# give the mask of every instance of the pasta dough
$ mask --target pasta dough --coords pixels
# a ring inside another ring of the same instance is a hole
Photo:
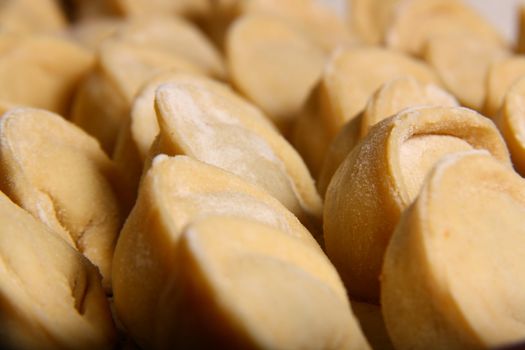
[[[68,117],[74,93],[85,75],[90,71],[94,63],[93,54],[81,47],[63,39],[56,37],[41,35],[13,35],[2,33],[0,37],[0,74],[2,78],[0,82],[0,100],[13,105],[34,107],[47,109]]]
[[[261,15],[247,15],[240,18],[231,26],[227,36],[226,49],[231,76],[234,84],[245,96],[256,104],[266,113],[286,136],[295,117],[306,100],[311,90],[320,78],[325,61],[325,53],[302,33],[286,22],[272,17]]]
[[[3,0],[0,9],[0,27],[3,32],[11,32],[24,34],[41,33],[53,33],[62,30],[66,27],[66,19],[55,0],[41,0],[37,1],[27,0]]]
[[[207,348],[212,347],[254,349],[266,348],[313,349],[370,349],[352,312],[338,276],[326,257],[302,242],[265,225],[256,222],[223,218],[210,218],[189,226],[183,233],[173,255],[174,270],[171,276],[172,283],[163,291],[157,331],[157,348],[171,344],[189,348]]]
[[[525,175],[525,103],[525,75],[515,83],[509,90],[504,99],[503,105],[495,121],[505,140],[509,149],[514,167],[522,176]]]
[[[182,233],[188,225],[210,215],[233,216],[258,221],[276,228],[284,235],[295,237],[322,255],[321,249],[311,235],[291,213],[265,191],[231,173],[184,156],[172,158],[161,155],[154,159],[152,166],[143,179],[137,202],[121,233],[115,253],[113,270],[115,303],[121,320],[137,341],[142,345],[154,343],[157,313],[162,311],[156,307],[159,301],[159,292],[176,266],[170,262]]]
[[[293,143],[304,159],[314,177],[318,178],[326,152],[330,144],[344,124],[355,117],[364,109],[369,98],[381,85],[391,80],[405,76],[412,76],[423,83],[433,83],[439,85],[438,79],[433,71],[424,63],[398,52],[376,47],[359,47],[355,48],[342,48],[335,52],[325,67],[322,79],[310,96],[296,123],[293,136]]]
[[[111,267],[114,248],[124,213],[124,205],[119,200],[126,190],[118,185],[118,174],[113,164],[103,152],[97,142],[82,131],[59,116],[46,111],[33,109],[16,109],[8,112],[0,120],[0,189],[16,203],[25,209],[55,232],[59,236],[84,255],[98,267],[104,279],[104,286],[109,293],[111,289]]]
[[[152,155],[161,154],[173,155],[184,154],[232,172],[268,191],[301,220],[315,235],[319,229],[322,212],[322,203],[307,169],[300,157],[259,110],[239,97],[226,86],[208,79],[194,76],[180,77],[177,83],[166,84],[157,90],[155,103],[161,133],[152,149]]]
[[[409,76],[390,81],[381,86],[369,100],[366,107],[363,112],[356,117],[347,122],[341,129],[330,146],[324,160],[323,167],[317,185],[319,192],[324,196],[330,180],[337,169],[358,142],[367,135],[371,127],[383,120],[397,113],[406,108],[421,106],[446,106],[453,107],[459,105],[455,98],[443,90],[436,86],[431,84],[423,84]]]
[[[174,70],[199,74],[204,74],[198,67],[187,60],[180,57],[128,43],[120,42],[116,40],[106,40],[98,52],[99,60],[97,67],[84,81],[76,95],[72,111],[72,121],[91,135],[98,139],[105,151],[109,154],[113,153],[118,133],[120,129],[126,122],[131,104],[135,95],[142,85],[150,79],[163,71]]]
[[[403,2],[396,11],[394,18],[387,30],[385,40],[387,47],[398,49],[414,55],[421,55],[429,39],[444,35],[458,35],[469,34],[503,47],[507,46],[500,34],[482,17],[460,0],[409,0]]]
[[[465,349],[496,348],[518,342],[525,337],[525,302],[523,291],[525,284],[523,248],[525,244],[525,232],[522,221],[525,210],[525,181],[511,170],[484,152],[477,151],[445,157],[430,173],[417,200],[403,215],[386,252],[381,281],[381,301],[388,331],[396,348],[426,349],[430,348]]]
[[[0,327],[1,331],[0,346],[5,349],[112,349],[116,340],[116,333],[111,316],[108,303],[101,285],[101,278],[95,267],[48,228],[9,200],[4,194],[0,192]]]
[[[492,118],[496,116],[502,105],[505,96],[512,85],[520,78],[525,75],[525,57],[519,56],[511,56],[492,63],[487,74],[487,90],[485,102],[483,110],[486,115]]]
[[[510,168],[510,161],[507,149],[497,129],[491,121],[475,112],[467,109],[456,107],[421,107],[406,110],[381,122],[371,129],[369,134],[346,158],[333,177],[326,194],[324,212],[324,235],[327,254],[338,270],[350,294],[362,300],[377,301],[379,296],[379,277],[385,249],[402,212],[416,197],[426,174],[440,158],[447,154],[474,149],[486,149],[496,158]]]
[[[155,92],[161,85],[173,82],[177,82],[181,75],[175,71],[167,71],[159,74],[147,81],[137,94],[131,106],[130,117],[127,123],[123,125],[118,137],[113,156],[114,161],[121,170],[125,180],[135,195],[148,153],[155,139],[159,132],[159,127],[154,106]]]
[[[483,40],[471,35],[457,35],[443,36],[430,39],[424,52],[425,59],[436,71],[445,85],[460,101],[464,106],[481,111],[485,100],[487,86],[486,82],[487,78],[487,73],[491,64],[510,55],[509,51],[504,49],[500,46],[488,41]]]

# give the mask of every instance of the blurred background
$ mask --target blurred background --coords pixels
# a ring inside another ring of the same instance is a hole
[[[516,36],[516,27],[517,23],[516,19],[517,13],[517,6],[521,3],[525,3],[525,0],[464,0],[486,16],[490,22],[498,27],[502,34],[509,39],[514,40]],[[346,0],[320,0],[323,2],[328,3],[342,12],[339,13],[345,13]]]

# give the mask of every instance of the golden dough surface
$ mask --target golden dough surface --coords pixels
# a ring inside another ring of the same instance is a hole
[[[0,75],[4,78],[0,79],[0,99],[14,105],[47,109],[65,116],[69,116],[69,109],[77,87],[85,75],[93,68],[94,62],[93,55],[82,47],[62,38],[49,35],[30,35],[1,33],[0,38]]]
[[[497,114],[501,107],[505,96],[511,86],[519,80],[519,78],[525,75],[525,57],[517,55],[515,55],[496,61],[491,64],[487,74],[486,87],[486,96],[483,111],[489,118],[494,118]]]
[[[8,199],[4,194],[0,193],[0,307],[2,336],[0,342],[1,348],[30,349],[88,349],[92,348],[111,349],[116,339],[115,327],[112,321],[108,303],[101,285],[101,278],[95,267],[48,228]]]
[[[226,48],[231,77],[234,83],[242,93],[259,106],[285,134],[288,130],[295,116],[303,105],[311,90],[321,76],[322,71],[325,61],[325,53],[311,41],[301,32],[286,22],[272,17],[261,15],[246,15],[233,23],[227,35]]]
[[[267,192],[252,185],[231,173],[184,156],[178,156],[174,160],[162,155],[154,160],[156,170],[151,175],[155,180],[154,189],[159,201],[168,208],[176,225],[176,232],[182,231],[185,226],[198,218],[212,215],[230,215],[250,218],[278,228],[282,231],[311,242],[315,245],[309,232],[299,223],[297,219],[275,200]],[[214,175],[210,180],[210,172]]]
[[[361,141],[346,158],[334,175],[326,192],[323,227],[327,254],[337,268],[351,296],[361,300],[375,302],[379,296],[379,279],[384,252],[401,214],[417,196],[426,172],[444,155],[470,149],[486,149],[497,159],[510,168],[509,154],[501,136],[492,122],[474,111],[458,107],[418,107],[404,110],[396,115],[384,120],[371,129],[367,137]]]
[[[351,26],[359,37],[366,43],[374,45],[378,45],[383,43],[386,30],[395,16],[394,16],[399,5],[404,2],[401,0],[349,0],[347,3]]]
[[[315,178],[319,176],[324,158],[331,143],[345,123],[357,117],[366,106],[368,100],[380,86],[396,78],[411,76],[422,83],[440,85],[439,81],[435,73],[426,63],[397,51],[379,47],[341,47],[334,51],[326,64],[321,80],[311,94],[299,115],[294,128],[292,138],[294,146],[296,147]]]
[[[410,198],[416,198],[425,177],[440,158],[447,154],[463,151],[471,150],[472,146],[467,142],[454,136],[442,135],[426,135],[424,136],[414,136],[404,142],[399,150],[400,167],[406,190]]]
[[[358,116],[345,123],[331,144],[325,156],[321,173],[317,183],[317,187],[320,193],[324,195],[331,179],[339,166],[350,152],[369,132],[374,125],[406,108],[422,106],[448,106],[453,107],[458,106],[457,100],[447,92],[432,84],[424,84],[409,75],[400,78],[391,80],[382,85],[369,99],[365,108]]]
[[[343,19],[341,15],[325,6],[317,1],[289,0],[284,1],[280,0],[239,0],[240,13],[249,14],[261,14],[276,17],[281,19],[295,27],[305,32],[306,35],[320,47],[328,53],[340,46],[349,46],[358,42],[358,40]]]
[[[525,210],[525,142],[525,5],[511,9],[519,1],[453,0],[0,0],[0,349],[198,349],[351,350],[504,349],[512,343],[525,343],[525,255],[522,220]],[[496,17],[511,28],[511,11],[519,16],[518,38],[501,35],[491,23]],[[490,13],[475,12],[493,1]]]
[[[84,254],[101,270],[106,288],[111,288],[111,265],[114,248],[122,220],[122,213],[118,190],[116,169],[95,140],[78,128],[57,115],[46,111],[26,108],[11,110],[0,119],[0,174],[2,178],[0,189],[36,218],[44,223],[72,246]]]
[[[159,128],[154,103],[156,91],[160,86],[164,84],[178,81],[182,74],[176,70],[168,70],[161,73],[148,80],[136,94],[129,113],[129,120],[123,124],[117,138],[112,158],[115,162],[123,174],[123,179],[133,191],[135,195],[144,168],[144,164],[147,160],[150,149],[155,139],[159,132]]]
[[[525,94],[525,79],[522,77],[510,87],[504,99],[502,107],[495,119],[496,123],[506,142],[510,152],[515,169],[521,174],[525,174],[525,104],[524,100]]]
[[[109,154],[113,153],[119,131],[129,118],[128,113],[135,96],[139,89],[149,80],[164,71],[174,70],[196,74],[202,74],[202,70],[197,66],[183,57],[171,54],[165,51],[157,50],[112,38],[104,41],[98,51],[98,65],[82,83],[73,103],[71,120],[91,135],[98,139],[105,151]]]
[[[174,271],[174,284],[170,292],[166,292],[166,303],[169,307],[161,314],[166,318],[173,314],[173,310],[192,313],[201,327],[193,332],[208,334],[207,326],[217,333],[217,322],[221,325],[218,338],[213,332],[210,337],[197,340],[197,344],[207,343],[217,337],[215,344],[232,344],[240,348],[274,348],[335,349],[343,348],[362,349],[369,348],[358,327],[357,322],[352,314],[339,278],[324,256],[304,243],[267,226],[252,221],[217,217],[211,217],[188,226],[182,234],[175,260],[178,266],[185,266],[184,271]],[[166,336],[173,341],[183,343],[198,339],[190,330],[178,339],[172,336],[180,331],[180,325],[164,322],[165,328],[157,333]],[[186,306],[203,302],[209,306],[203,315],[194,315],[200,311]],[[168,296],[180,289],[184,290],[184,296],[177,301]],[[191,289],[196,283],[199,287],[194,295]]]
[[[422,349],[432,346],[451,349],[492,348],[517,342],[525,336],[525,299],[522,292],[525,281],[522,271],[525,261],[522,248],[525,242],[525,231],[521,223],[525,210],[525,181],[485,152],[471,151],[445,157],[430,173],[417,200],[404,214],[387,250],[383,270],[381,300],[388,330],[396,347]]]
[[[466,34],[474,36],[505,48],[506,44],[501,35],[481,16],[463,2],[458,0],[407,0],[402,3],[397,10],[386,32],[385,42],[387,46],[407,52],[414,55],[421,55],[426,44],[434,37],[449,35],[461,35]]]
[[[365,48],[342,49],[334,55],[326,68],[324,80],[328,90],[336,104],[336,113],[335,118],[332,122],[335,129],[339,128],[340,124],[353,118],[364,108],[369,97],[383,84],[388,81],[405,76],[411,76],[423,83],[433,83],[439,85],[439,80],[432,69],[424,63],[399,52],[382,48],[364,47]],[[366,69],[371,65],[375,66],[375,70]]]
[[[177,83],[165,84],[157,90],[155,102],[160,131],[156,147],[152,147],[152,155],[163,153],[170,155],[184,154],[235,173],[249,181],[262,187],[278,199],[291,211],[302,220],[315,223],[320,219],[322,204],[311,177],[304,163],[294,149],[278,132],[268,119],[256,108],[244,100],[223,84],[195,76],[182,76]]]
[[[0,27],[3,31],[23,34],[44,33],[51,33],[58,32],[67,26],[67,22],[65,16],[62,12],[57,2],[53,0],[41,0],[36,2],[29,0],[4,0],[1,5],[0,18]]]
[[[489,41],[483,40],[471,35],[451,35],[447,36],[440,36],[429,39],[424,52],[424,58],[436,71],[446,87],[459,99],[464,106],[477,110],[481,110],[485,101],[487,87],[486,83],[488,71],[492,63],[505,58],[510,55],[509,51]]]
[[[127,328],[140,343],[152,344],[154,336],[154,321],[158,302],[158,290],[162,288],[167,277],[176,266],[171,263],[173,249],[178,243],[185,228],[192,223],[210,216],[238,217],[260,222],[272,227],[303,242],[322,254],[320,247],[305,227],[278,201],[262,189],[229,172],[186,156],[169,157],[160,155],[155,158],[150,169],[143,179],[137,202],[122,231],[116,248],[113,267],[115,302],[121,319]],[[146,286],[142,281],[146,279],[150,282]]]
[[[129,20],[119,27],[112,37],[117,41],[142,47],[146,47],[152,50],[165,52],[183,59],[196,66],[203,72],[217,78],[224,79],[226,75],[224,63],[222,58],[218,51],[200,31],[191,23],[181,18],[164,16],[157,16],[153,18],[144,18]]]

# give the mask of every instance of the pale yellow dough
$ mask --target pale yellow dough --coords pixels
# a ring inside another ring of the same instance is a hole
[[[183,74],[173,71],[167,71],[159,74],[147,81],[139,91],[133,101],[128,121],[122,127],[119,133],[113,155],[113,159],[119,167],[129,186],[136,193],[139,182],[150,148],[159,132],[159,127],[154,106],[154,102],[156,90],[163,84],[177,82]]]
[[[184,230],[188,225],[209,215],[232,216],[258,221],[276,228],[282,233],[303,242],[322,256],[322,251],[312,236],[286,208],[264,190],[231,173],[185,156],[169,157],[162,155],[154,159],[151,167],[142,180],[138,200],[121,233],[115,253],[113,266],[115,303],[121,320],[137,341],[143,345],[155,343],[157,320],[160,324],[166,320],[160,316],[163,307],[159,300],[160,292],[177,264],[172,264],[172,256]]]
[[[317,183],[317,187],[321,195],[324,195],[331,179],[333,175],[339,166],[359,141],[367,135],[371,127],[383,120],[397,113],[406,108],[421,106],[435,106],[454,107],[459,105],[454,97],[440,88],[432,84],[422,84],[412,77],[408,76],[389,81],[380,87],[370,98],[364,111],[357,116],[346,123],[341,129],[330,146],[325,157],[322,170]]]
[[[423,180],[434,164],[447,154],[474,149],[485,149],[510,169],[509,153],[501,136],[492,122],[474,111],[458,107],[420,107],[405,110],[390,118],[384,120],[371,129],[367,137],[360,142],[347,157],[336,172],[327,190],[324,211],[324,236],[327,254],[338,270],[350,294],[362,300],[377,301],[379,296],[379,277],[385,249],[402,212],[417,196]]]
[[[488,117],[493,118],[497,115],[502,105],[505,96],[513,84],[519,79],[525,75],[525,57],[517,55],[515,55],[497,61],[492,63],[487,73],[486,88],[486,97],[483,109],[484,114]]]
[[[188,75],[179,77],[178,81],[163,85],[157,91],[155,102],[160,131],[157,141],[151,150],[152,155],[161,154],[173,155],[184,154],[232,172],[268,191],[310,228],[316,233],[322,214],[322,203],[306,166],[292,146],[282,137],[271,123],[260,111],[237,95],[225,85],[206,78]]]
[[[173,70],[195,74],[205,74],[221,79],[225,78],[225,66],[219,53],[207,39],[194,25],[181,19],[158,16],[154,18],[136,18],[121,23],[102,36],[109,35],[102,42],[98,51],[98,68],[86,79],[76,97],[72,120],[100,141],[107,154],[113,154],[118,133],[127,123],[131,106],[137,93],[145,83],[160,73]]]
[[[117,32],[118,30],[124,23],[123,19],[113,18],[107,18],[89,18],[75,23],[68,28],[67,34],[74,40],[83,46],[94,51],[98,50],[104,40],[109,38]]]
[[[326,52],[329,53],[340,46],[345,46],[354,44],[358,42],[356,36],[350,31],[349,27],[343,19],[342,15],[316,0],[238,0],[239,4],[239,12],[243,14],[252,13],[274,16],[280,18],[291,25],[305,32],[307,36]]]
[[[210,10],[211,15],[204,18],[203,28],[219,47],[224,47],[226,33],[233,22],[243,15],[261,15],[285,22],[290,26],[303,33],[323,51],[329,53],[340,45],[353,45],[360,41],[345,21],[344,16],[328,6],[317,0],[213,0],[211,4]]]
[[[75,97],[71,120],[91,135],[98,139],[105,151],[109,154],[113,153],[118,133],[129,117],[129,110],[135,95],[144,83],[156,75],[164,71],[173,70],[198,74],[204,74],[200,68],[184,58],[160,51],[130,43],[121,42],[116,39],[106,40],[98,52],[98,58],[99,62],[95,70],[84,80]]]
[[[326,257],[302,242],[277,230],[253,221],[222,218],[210,218],[188,227],[183,234],[173,263],[180,268],[174,270],[174,281],[164,300],[170,307],[196,318],[195,326],[206,326],[187,330],[194,338],[190,340],[215,346],[236,344],[240,348],[295,349],[370,349],[350,308],[344,289],[335,270]],[[159,331],[173,340],[180,330],[177,323],[164,323],[167,327]],[[174,302],[171,293],[177,293],[180,287],[185,293],[184,297]],[[213,337],[219,323],[223,327],[217,341]],[[166,308],[162,314],[171,318],[170,308]],[[211,304],[209,308],[201,309],[202,302]],[[202,333],[212,335],[204,341]],[[184,344],[188,337],[181,337],[180,342]]]
[[[0,33],[0,88],[0,100],[15,105],[43,108],[58,113],[67,117],[74,94],[83,77],[91,70],[94,64],[94,56],[82,47],[66,40],[57,37],[42,35],[19,35]]]
[[[364,109],[369,98],[381,85],[391,80],[409,75],[424,83],[431,83],[439,85],[438,79],[432,69],[424,63],[398,52],[377,47],[358,47],[356,48],[341,48],[334,53],[326,66],[321,80],[310,96],[305,106],[298,117],[292,136],[293,143],[304,159],[314,177],[318,178],[326,152],[330,144],[344,124],[355,117]]]
[[[118,184],[118,175],[113,164],[103,152],[97,142],[81,130],[59,116],[46,111],[26,108],[11,110],[0,119],[0,190],[42,222],[73,247],[82,253],[99,268],[104,279],[104,287],[109,293],[111,286],[111,267],[114,247],[123,218],[123,210],[120,206],[119,196],[124,191]]]
[[[164,16],[128,19],[106,18],[98,18],[81,21],[72,27],[69,34],[76,40],[90,49],[97,50],[103,45],[104,41],[110,39],[122,43],[174,56],[182,60],[186,61],[186,65],[191,65],[202,72],[218,79],[226,80],[226,69],[220,53],[195,25],[181,18]]]
[[[467,34],[503,47],[508,46],[497,30],[483,17],[461,0],[403,0],[396,9],[395,15],[386,31],[385,42],[388,47],[404,51],[414,55],[421,55],[430,39],[444,35],[462,35]]]
[[[112,349],[117,338],[108,303],[101,285],[100,276],[95,267],[48,228],[9,200],[4,194],[0,192],[0,344],[3,349]]]
[[[525,245],[525,228],[522,223],[525,212],[525,181],[510,169],[496,160],[485,152],[476,151],[445,157],[429,174],[416,201],[403,215],[386,252],[381,281],[381,301],[388,331],[397,349],[494,349],[522,341],[525,337],[525,300],[523,292],[525,288],[525,256],[523,252]]]
[[[503,48],[489,41],[484,40],[471,35],[452,35],[448,36],[440,36],[429,40],[424,53],[424,58],[436,71],[443,82],[446,88],[454,94],[464,106],[481,111],[485,100],[487,73],[491,64],[510,55],[510,51]]]
[[[54,0],[2,0],[0,7],[0,30],[7,32],[11,32],[27,34],[38,33],[53,33],[58,32],[66,28],[67,23],[64,15],[59,6],[58,1]]]
[[[226,70],[225,65],[219,52],[200,31],[196,26],[182,18],[163,16],[157,16],[153,18],[146,18],[132,19],[127,21],[115,32],[114,37],[118,41],[168,53],[186,60],[200,69],[206,74],[219,79],[226,79]]]
[[[348,0],[348,17],[351,27],[360,38],[366,43],[372,45],[379,45],[383,43],[386,30],[390,25],[395,16],[396,11],[403,0]]]
[[[193,18],[199,18],[208,14],[211,4],[208,0],[204,0],[107,0],[72,0],[75,10],[74,17],[81,18],[119,17],[134,18],[140,18],[158,16],[171,16],[178,15]]]
[[[306,100],[311,90],[320,78],[325,62],[325,53],[304,34],[285,21],[278,18],[267,15],[248,14],[240,18],[231,25],[226,38],[226,51],[229,69],[233,83],[239,91],[263,110],[279,128],[283,134],[287,134],[294,119]]]
[[[525,176],[525,75],[511,87],[504,98],[503,105],[499,113],[495,119],[495,122],[503,136],[508,146],[515,169],[523,176]]]

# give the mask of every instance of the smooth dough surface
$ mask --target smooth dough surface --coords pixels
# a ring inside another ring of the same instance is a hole
[[[53,0],[41,0],[37,1],[27,0],[4,0],[1,5],[0,12],[0,28],[5,32],[11,32],[24,34],[43,33],[53,33],[58,32],[66,27],[67,23],[66,19],[57,2]]]
[[[183,233],[175,253],[172,283],[162,295],[165,307],[160,314],[161,319],[174,321],[159,325],[157,345],[184,344],[183,347],[204,348],[211,346],[221,348],[266,349],[370,349],[352,312],[338,276],[326,257],[302,242],[275,229],[254,221],[217,217],[203,220],[187,227]],[[176,299],[172,295],[182,295]]]
[[[245,15],[232,24],[227,34],[226,48],[229,70],[234,84],[240,91],[263,110],[282,131],[286,134],[298,112],[304,103],[313,87],[321,76],[325,61],[325,53],[304,34],[286,22],[277,18],[266,15]]]
[[[424,58],[436,71],[448,90],[452,92],[464,106],[480,111],[482,110],[485,99],[487,84],[486,86],[487,73],[491,64],[510,55],[509,51],[489,41],[483,40],[471,35],[451,35],[449,36],[442,36],[430,39],[424,52]]]
[[[181,73],[176,71],[168,70],[160,73],[147,81],[137,93],[132,103],[128,121],[123,124],[118,136],[112,158],[120,169],[128,184],[128,187],[136,193],[144,167],[146,161],[151,147],[160,130],[154,105],[155,95],[156,91],[161,85],[169,83],[176,83],[181,78]]]
[[[324,195],[331,179],[336,170],[359,141],[365,137],[374,125],[406,108],[422,106],[443,106],[454,107],[459,105],[454,97],[440,88],[432,84],[423,84],[411,76],[407,76],[386,82],[371,96],[363,112],[346,123],[341,129],[330,146],[324,159],[323,166],[317,185],[319,192]]]
[[[179,82],[162,85],[157,91],[155,101],[160,130],[159,137],[151,151],[152,155],[164,153],[170,155],[184,154],[232,172],[265,189],[279,200],[311,229],[318,225],[322,213],[322,204],[311,177],[304,163],[293,147],[282,137],[271,123],[260,111],[237,95],[225,85],[208,79],[194,76],[180,77]]]
[[[220,53],[202,33],[191,23],[181,18],[166,16],[157,16],[154,18],[144,18],[129,20],[115,32],[114,37],[118,41],[168,53],[186,60],[197,67],[205,74],[221,79],[226,79],[226,69]]]
[[[348,0],[348,15],[351,26],[359,37],[365,42],[372,45],[378,45],[383,43],[386,30],[390,25],[395,16],[395,14],[399,4],[404,2],[401,0]]]
[[[205,217],[212,215],[239,217],[262,222],[304,242],[322,254],[321,249],[313,237],[294,215],[268,193],[262,189],[229,172],[185,156],[169,157],[162,155],[155,158],[150,169],[142,181],[137,202],[122,231],[117,246],[114,258],[114,287],[115,303],[121,319],[133,336],[142,344],[151,344],[155,336],[155,317],[159,306],[158,293],[175,266],[168,262],[179,239],[186,226]]]
[[[307,101],[296,122],[292,137],[294,145],[302,155],[314,178],[318,178],[326,152],[330,144],[345,123],[354,118],[364,109],[369,98],[383,84],[391,80],[406,76],[411,76],[423,83],[432,83],[439,86],[439,81],[433,70],[423,62],[396,51],[375,47],[357,47],[355,48],[341,48],[335,51],[331,58],[327,63],[321,80]]]
[[[351,296],[364,301],[377,301],[379,296],[379,278],[384,253],[396,224],[403,210],[408,207],[417,195],[427,171],[444,155],[472,149],[486,149],[497,159],[510,168],[510,160],[506,146],[496,127],[490,120],[471,110],[458,107],[419,107],[405,110],[381,122],[371,129],[369,134],[347,157],[334,175],[326,193],[324,212],[324,236],[327,253],[338,270]]]
[[[523,176],[525,175],[525,77],[522,77],[511,87],[504,98],[503,105],[495,120],[496,123],[506,142],[510,152],[513,164],[516,170]]]
[[[15,105],[42,108],[55,112],[67,117],[74,94],[81,81],[94,66],[94,56],[82,47],[66,40],[48,35],[18,35],[2,33],[0,37],[0,74],[2,78],[0,82],[0,99]]]
[[[186,59],[172,54],[130,43],[121,42],[116,39],[107,39],[98,51],[99,64],[82,83],[75,97],[72,110],[72,121],[91,135],[97,138],[108,155],[113,153],[119,131],[129,118],[129,109],[138,90],[150,79],[164,71],[173,70],[195,74],[203,74],[200,68]]]
[[[500,110],[505,96],[513,84],[517,82],[518,79],[525,75],[525,57],[515,55],[497,61],[492,63],[487,74],[486,87],[486,97],[483,109],[484,114],[490,118],[494,118]]]
[[[522,221],[525,210],[525,180],[485,152],[475,151],[445,157],[430,173],[416,202],[404,213],[388,247],[382,272],[381,299],[388,331],[396,348],[426,349],[431,348],[464,349],[496,348],[518,342],[525,337],[525,298],[523,294],[525,279],[523,272],[525,265],[525,232]]]
[[[315,0],[240,0],[240,7],[239,11],[241,14],[252,13],[268,15],[280,18],[305,32],[307,36],[326,52],[330,53],[339,46],[347,46],[355,44],[358,41],[345,22],[341,15],[319,2]]]
[[[434,37],[446,35],[459,35],[468,34],[503,47],[507,46],[499,32],[487,21],[461,0],[407,0],[400,4],[390,25],[386,32],[385,41],[387,46],[396,49],[415,55],[421,55],[428,41]]]

